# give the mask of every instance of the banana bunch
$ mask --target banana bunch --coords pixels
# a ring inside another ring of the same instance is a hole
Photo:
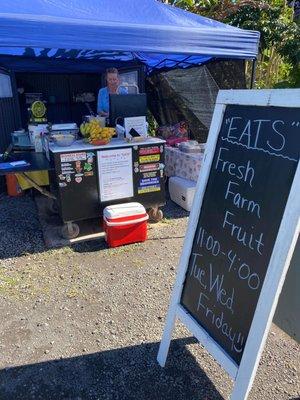
[[[101,127],[98,120],[95,118],[89,122],[85,122],[80,125],[80,131],[84,137],[89,137],[93,134],[94,135],[101,133],[100,132]]]
[[[80,131],[82,134],[87,140],[87,141],[91,143],[99,141],[104,141],[109,142],[112,137],[115,133],[115,129],[113,128],[105,127],[101,127],[98,119],[96,118],[90,120],[90,122],[85,122],[80,125]]]

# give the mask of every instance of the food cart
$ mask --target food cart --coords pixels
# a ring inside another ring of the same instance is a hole
[[[102,216],[103,209],[108,205],[133,201],[136,201],[144,205],[153,220],[160,220],[163,216],[159,207],[165,204],[164,163],[164,141],[157,138],[148,138],[141,141],[128,143],[121,139],[114,138],[109,144],[97,146],[85,143],[81,140],[76,141],[73,145],[66,147],[61,147],[53,143],[50,144],[49,151],[50,160],[55,169],[51,173],[51,192],[56,194],[59,213],[65,225],[62,229],[63,237],[73,238],[79,234],[79,227],[76,221],[88,219]]]

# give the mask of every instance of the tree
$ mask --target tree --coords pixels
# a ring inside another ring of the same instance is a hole
[[[169,4],[175,5],[189,11],[245,29],[257,30],[261,34],[259,59],[258,66],[257,83],[258,87],[287,86],[300,86],[300,25],[294,21],[294,12],[293,8],[288,6],[287,1],[283,0],[176,0],[169,0]]]

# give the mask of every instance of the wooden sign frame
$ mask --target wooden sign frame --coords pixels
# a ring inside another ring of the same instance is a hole
[[[194,200],[181,256],[179,263],[175,285],[172,294],[164,330],[157,358],[162,368],[165,364],[176,319],[180,320],[235,381],[231,400],[244,400],[248,397],[256,372],[285,278],[298,236],[300,229],[300,163],[298,162],[295,174],[267,270],[266,274],[240,364],[236,364],[223,349],[191,315],[180,303],[184,283],[197,225],[199,218],[218,138],[223,120],[224,113],[227,105],[272,106],[292,108],[300,107],[300,89],[277,89],[273,90],[224,90],[219,92],[217,99],[209,134],[204,159],[204,163],[198,181]]]

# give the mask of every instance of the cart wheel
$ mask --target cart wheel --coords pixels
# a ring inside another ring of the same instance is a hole
[[[52,214],[58,214],[59,212],[58,203],[57,205],[56,199],[55,201],[54,199],[50,201],[48,207],[48,211]]]
[[[162,210],[161,210],[157,208],[151,208],[148,212],[149,217],[151,221],[156,222],[158,222],[162,220],[163,218],[163,214]]]
[[[63,238],[66,239],[73,239],[77,237],[79,235],[80,229],[77,223],[68,222],[62,227],[61,232]]]

